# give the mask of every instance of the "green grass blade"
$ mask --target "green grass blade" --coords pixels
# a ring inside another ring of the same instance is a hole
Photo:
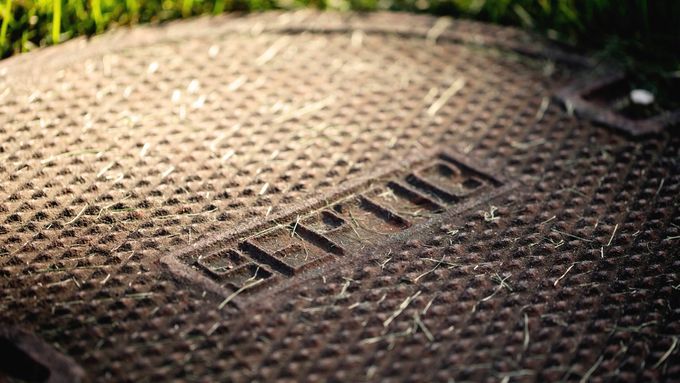
[[[52,43],[58,43],[60,39],[61,17],[61,0],[53,0],[53,9],[52,32]]]
[[[139,12],[139,2],[135,0],[126,0],[126,6],[132,15],[137,15]]]
[[[98,32],[102,31],[104,27],[103,23],[103,19],[101,9],[101,4],[100,0],[91,0],[92,13],[92,17],[95,23],[96,28]]]
[[[181,12],[183,17],[187,17],[191,15],[193,7],[193,0],[183,0],[182,3],[182,8]]]
[[[216,0],[214,6],[213,10],[213,14],[219,14],[225,11],[225,0]]]
[[[4,48],[7,42],[7,32],[9,23],[12,16],[11,10],[12,6],[12,0],[7,0],[7,1],[3,10],[2,22],[2,26],[0,28],[0,47]]]

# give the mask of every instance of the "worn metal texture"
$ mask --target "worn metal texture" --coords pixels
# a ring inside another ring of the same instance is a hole
[[[556,91],[591,69],[589,61],[566,53],[517,30],[464,21],[385,13],[365,15],[299,12],[211,18],[117,31],[16,57],[0,63],[0,324],[23,326],[75,360],[96,381],[632,381],[676,381],[680,380],[679,261],[680,137],[671,130],[654,130],[642,139],[577,118],[552,101]]]

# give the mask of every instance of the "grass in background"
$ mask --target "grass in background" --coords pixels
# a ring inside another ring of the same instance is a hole
[[[620,63],[629,71],[680,76],[680,1],[676,0],[0,0],[0,56],[5,57],[42,46],[64,41],[76,36],[100,33],[112,26],[164,21],[201,14],[217,14],[228,11],[256,11],[272,9],[294,9],[306,7],[320,9],[369,11],[376,10],[394,10],[457,16],[509,25],[515,25],[536,31],[557,42],[597,52],[601,56]]]

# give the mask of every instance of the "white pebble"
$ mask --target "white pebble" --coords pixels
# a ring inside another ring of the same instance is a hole
[[[654,101],[654,95],[650,92],[646,90],[642,89],[635,89],[630,92],[630,97],[631,101],[635,104],[642,105],[651,105]]]
[[[198,91],[200,87],[200,83],[195,79],[193,79],[189,84],[187,88],[187,91],[192,94],[197,92]]]
[[[159,68],[159,64],[157,62],[153,62],[149,64],[147,72],[150,74],[152,74],[156,72]]]

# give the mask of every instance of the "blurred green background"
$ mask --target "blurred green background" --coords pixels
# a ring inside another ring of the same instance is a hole
[[[582,49],[623,65],[626,69],[669,73],[680,76],[680,0],[367,0],[0,0],[0,53],[2,57],[67,40],[75,36],[99,33],[114,26],[151,22],[160,22],[202,14],[217,14],[230,11],[259,11],[263,10],[309,8],[335,10],[357,10],[361,11],[384,10],[405,11],[462,17],[527,28],[558,42]]]

